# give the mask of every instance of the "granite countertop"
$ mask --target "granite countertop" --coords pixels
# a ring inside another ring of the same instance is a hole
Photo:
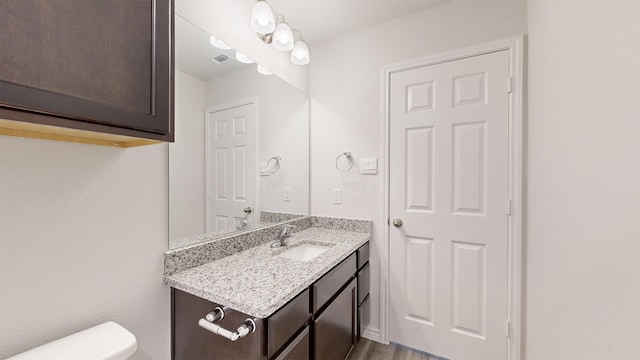
[[[372,238],[370,233],[312,227],[298,232],[286,240],[287,245],[274,251],[270,247],[271,241],[259,245],[244,251],[173,274],[164,276],[164,280],[167,285],[258,318],[268,317],[321,277],[332,268]],[[302,243],[309,243],[328,246],[329,250],[309,261],[299,261],[276,256]]]
[[[221,237],[232,234],[237,234],[247,232],[275,224],[272,222],[262,221],[257,224],[252,225],[251,227],[243,230],[231,229],[222,230],[214,232],[207,233],[194,235],[189,237],[172,240],[169,241],[169,249],[173,249],[196,244],[211,240],[216,238]]]

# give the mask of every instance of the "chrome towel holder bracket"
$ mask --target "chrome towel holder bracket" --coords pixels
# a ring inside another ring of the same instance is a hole
[[[353,158],[351,152],[347,151],[342,153],[337,156],[335,161],[335,165],[338,171],[343,172],[347,172],[352,169],[353,165]],[[339,164],[342,157],[346,158],[346,159],[348,163],[346,166],[342,166]]]
[[[266,169],[269,173],[274,174],[280,169],[281,161],[282,160],[281,156],[273,156],[268,160],[266,165]]]

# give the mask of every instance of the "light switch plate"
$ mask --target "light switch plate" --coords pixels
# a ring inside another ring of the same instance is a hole
[[[335,204],[341,204],[341,189],[332,189],[332,203]]]
[[[289,187],[285,187],[283,190],[283,195],[284,193],[283,199],[284,201],[289,202],[291,201],[291,189]]]
[[[377,158],[362,158],[361,161],[360,165],[361,173],[362,174],[368,175],[377,174]]]

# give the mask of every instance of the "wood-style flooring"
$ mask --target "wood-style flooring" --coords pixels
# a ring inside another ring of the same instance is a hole
[[[415,351],[393,344],[386,345],[372,341],[363,337],[360,341],[348,356],[347,360],[443,360],[444,358],[437,357]]]

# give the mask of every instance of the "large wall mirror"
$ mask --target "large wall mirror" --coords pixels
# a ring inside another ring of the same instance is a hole
[[[169,179],[170,249],[192,244],[200,239],[227,235],[231,232],[246,231],[309,214],[309,98],[307,94],[276,76],[259,73],[255,63],[247,64],[239,61],[233,49],[220,49],[212,45],[211,35],[176,14],[175,21],[175,143],[169,145]]]

